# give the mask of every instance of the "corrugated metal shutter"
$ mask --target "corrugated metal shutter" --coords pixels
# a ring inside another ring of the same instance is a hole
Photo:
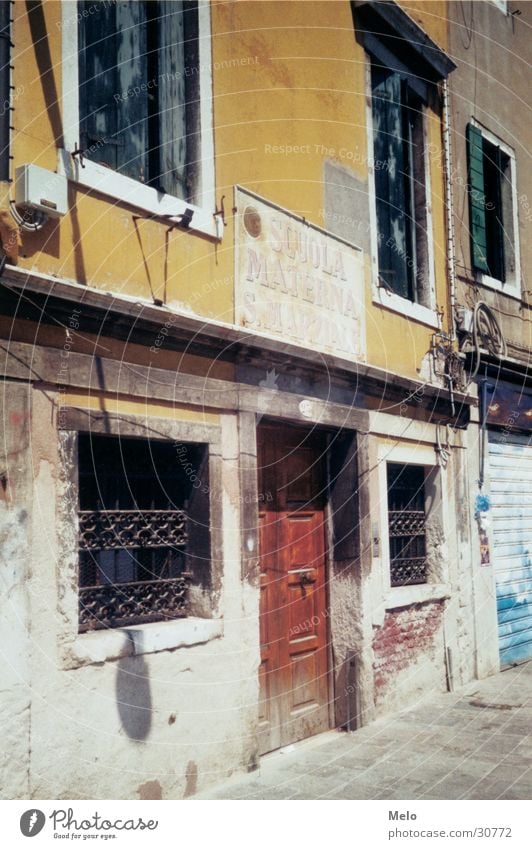
[[[505,666],[532,658],[532,446],[527,438],[491,432],[489,438],[490,483],[493,523],[493,555],[496,583],[499,644],[501,664]]]

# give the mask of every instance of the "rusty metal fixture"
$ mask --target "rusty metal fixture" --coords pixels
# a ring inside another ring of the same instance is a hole
[[[427,564],[425,556],[420,557],[398,558],[393,558],[390,565],[391,575],[391,586],[399,586],[426,583],[427,579]]]
[[[110,584],[83,588],[79,589],[79,632],[146,623],[182,617],[186,615],[187,594],[191,577],[190,573],[182,573],[178,578],[152,581]]]
[[[175,547],[184,547],[187,539],[186,528],[187,514],[182,510],[114,510],[110,511],[79,511],[79,549],[84,550],[105,550],[125,548],[154,548],[170,546]]]
[[[389,537],[395,541],[390,560],[391,586],[397,586],[425,583],[427,579],[427,564],[425,550],[426,517],[424,510],[390,510],[388,514],[389,524]]]
[[[178,560],[182,558],[187,539],[187,513],[182,510],[131,510],[79,511],[80,586],[79,591],[79,630],[84,631],[173,619],[186,615],[186,601],[191,574],[179,571]],[[129,578],[150,576],[151,580],[110,580],[111,575],[101,569],[100,560],[104,552],[114,552],[113,558],[120,557],[122,551],[131,553]]]
[[[404,510],[396,511],[390,510],[388,514],[389,518],[389,537],[402,537],[425,536],[425,512],[416,510]]]

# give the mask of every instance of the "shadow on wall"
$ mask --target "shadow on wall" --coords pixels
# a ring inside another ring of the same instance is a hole
[[[117,707],[123,729],[131,740],[146,741],[151,728],[152,712],[152,705],[148,665],[142,656],[134,656],[142,647],[142,632],[129,632],[125,634],[132,656],[119,659],[116,681],[116,693]]]

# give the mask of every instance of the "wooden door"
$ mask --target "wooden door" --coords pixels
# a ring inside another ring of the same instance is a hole
[[[259,484],[259,535],[261,570],[260,634],[261,639],[260,696],[261,753],[272,750],[328,729],[329,725],[328,692],[328,619],[325,556],[325,504],[324,443],[322,438],[297,428],[269,426],[260,426],[258,436]]]

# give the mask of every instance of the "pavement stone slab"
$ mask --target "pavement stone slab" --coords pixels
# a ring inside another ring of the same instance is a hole
[[[471,684],[458,693],[432,693],[424,700],[391,716],[383,717],[353,733],[330,732],[264,757],[259,769],[248,776],[239,776],[194,798],[221,799],[405,799],[532,799],[532,662],[524,665]]]

